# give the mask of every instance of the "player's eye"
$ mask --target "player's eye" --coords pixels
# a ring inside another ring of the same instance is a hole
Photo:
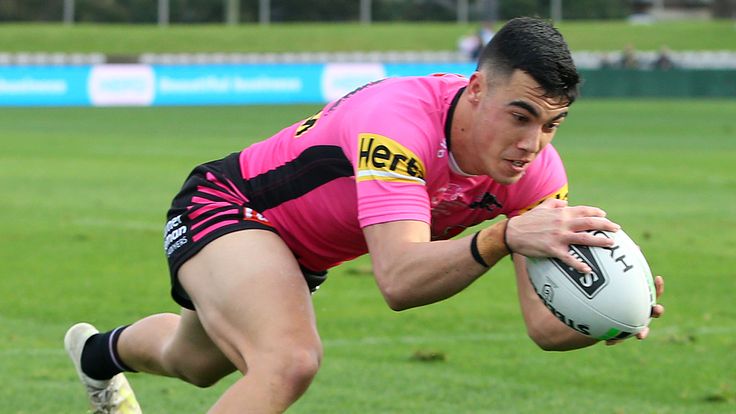
[[[551,132],[557,129],[560,125],[561,124],[555,122],[555,123],[544,124],[543,129],[545,132]]]
[[[514,119],[518,122],[520,123],[524,123],[528,121],[529,119],[526,115],[516,112],[512,112],[511,114]]]

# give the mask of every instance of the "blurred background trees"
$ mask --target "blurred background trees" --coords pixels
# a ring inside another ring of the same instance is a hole
[[[459,14],[464,6],[470,21],[493,20],[502,20],[522,15],[533,15],[549,18],[556,3],[565,19],[621,19],[639,11],[654,8],[704,12],[713,17],[736,18],[736,0],[332,0],[328,1],[314,0],[1,0],[0,5],[0,21],[62,21],[65,7],[73,9],[74,22],[121,23],[155,23],[159,21],[159,11],[163,3],[168,11],[168,23],[217,23],[226,21],[227,12],[236,13],[235,20],[239,22],[258,22],[260,7],[267,7],[270,11],[269,22],[356,21],[360,19],[361,4],[370,6],[370,21],[448,21],[459,20]]]

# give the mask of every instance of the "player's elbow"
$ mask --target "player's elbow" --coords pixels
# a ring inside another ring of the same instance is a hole
[[[569,351],[589,346],[599,342],[596,340],[588,337],[576,332],[564,325],[551,323],[536,323],[527,325],[527,333],[531,340],[541,349],[545,351]]]
[[[529,337],[541,350],[548,351],[561,351],[560,344],[551,339],[546,335],[538,330],[527,329],[527,333]]]
[[[565,335],[560,335],[559,328],[550,323],[545,323],[541,321],[537,321],[532,323],[527,324],[527,334],[532,341],[542,350],[547,351],[564,351],[570,349],[566,344],[563,337]]]
[[[407,300],[407,295],[405,291],[401,286],[394,284],[395,285],[381,287],[381,292],[384,299],[389,308],[395,311],[402,311],[413,307],[409,300]]]
[[[411,293],[405,284],[401,283],[401,279],[392,274],[391,271],[382,272],[374,269],[377,283],[383,298],[389,308],[395,311],[402,311],[414,307],[411,300]]]
[[[549,339],[542,328],[536,324],[527,324],[527,334],[530,339],[541,349],[545,351],[554,351],[554,343],[551,341]]]

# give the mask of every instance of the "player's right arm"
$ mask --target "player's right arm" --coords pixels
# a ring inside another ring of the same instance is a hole
[[[514,252],[530,256],[552,256],[567,260],[581,271],[585,265],[568,256],[567,244],[586,244],[607,247],[612,242],[607,238],[590,237],[587,233],[581,233],[579,227],[585,223],[585,227],[615,232],[617,225],[600,216],[604,213],[598,209],[574,207],[566,208],[566,203],[559,200],[550,200],[526,214],[497,222],[480,231],[477,238],[478,252],[487,266],[482,266],[471,254],[472,236],[450,240],[430,241],[430,229],[427,223],[416,220],[398,220],[366,226],[363,230],[373,264],[374,272],[379,288],[390,307],[395,310],[401,310],[436,302],[450,297],[464,289],[502,258],[509,254],[506,241]]]
[[[483,266],[473,259],[470,248],[471,236],[452,240],[430,241],[430,226],[425,222],[413,220],[402,220],[370,225],[363,229],[371,257],[374,275],[378,286],[389,307],[397,311],[441,301],[460,292],[488,270],[488,267]],[[487,264],[491,266],[509,253],[502,242],[505,222],[495,224],[487,230],[489,238],[494,238],[495,242],[490,243],[485,252]]]

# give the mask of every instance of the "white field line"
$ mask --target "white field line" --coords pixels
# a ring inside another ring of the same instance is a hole
[[[525,335],[517,334],[508,334],[498,333],[482,334],[474,333],[470,334],[431,336],[399,336],[393,337],[389,336],[377,337],[367,337],[350,339],[346,338],[338,339],[323,338],[323,345],[328,348],[336,347],[355,346],[366,346],[396,344],[411,344],[415,345],[419,344],[436,343],[461,342],[503,342],[522,338]]]
[[[392,337],[388,336],[355,338],[329,338],[323,339],[323,345],[327,348],[335,348],[353,346],[382,346],[394,344],[409,344],[414,345],[457,342],[487,342],[492,343],[505,342],[524,338],[525,334],[505,334],[501,333],[487,334],[467,333],[469,334],[433,336],[400,336]],[[665,336],[675,334],[712,335],[736,334],[736,326],[724,326],[702,327],[689,332],[673,326],[653,331],[653,339],[666,340]],[[0,356],[52,356],[65,355],[62,344],[57,348],[22,348],[0,349]]]
[[[163,231],[164,222],[159,223],[155,223],[143,221],[120,220],[104,219],[88,217],[74,220],[72,224],[77,226],[88,227],[98,227],[128,230]]]

